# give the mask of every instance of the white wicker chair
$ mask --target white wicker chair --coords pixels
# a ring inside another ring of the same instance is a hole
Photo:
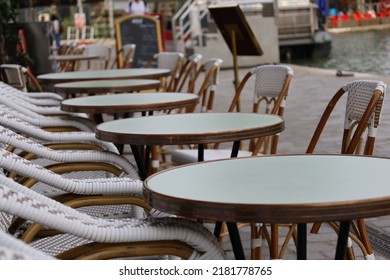
[[[0,149],[0,167],[7,171],[14,172],[22,176],[34,179],[40,182],[45,183],[60,191],[56,195],[61,192],[78,194],[83,195],[106,194],[142,194],[142,181],[128,177],[100,178],[75,179],[67,178],[51,171],[37,164],[31,162],[1,148]]]
[[[177,80],[179,76],[181,67],[182,67],[184,60],[184,55],[180,52],[161,52],[153,55],[153,60],[149,61],[148,66],[152,65],[154,59],[157,63],[156,68],[162,68],[171,70],[171,74],[168,78],[164,78],[161,85],[162,91],[171,92],[176,91],[177,85]]]
[[[293,76],[293,68],[283,65],[265,65],[252,68],[245,76],[241,83],[231,104],[229,109],[229,113],[235,110],[239,104],[239,99],[245,86],[251,77],[255,77],[254,82],[253,113],[260,113],[259,107],[260,103],[264,103],[262,113],[267,113],[276,114],[283,116],[285,105],[290,83]],[[276,152],[279,134],[265,139],[258,139],[257,142],[252,141],[247,149],[239,151],[239,156],[248,156],[255,155],[259,153],[267,154]],[[172,152],[172,162],[176,164],[186,164],[198,161],[197,149],[177,149]],[[204,160],[211,160],[229,158],[231,153],[231,149],[218,149],[218,144],[212,149],[206,149],[204,152]],[[261,144],[262,149],[261,150],[259,144]]]
[[[73,163],[77,162],[94,163],[98,162],[111,164],[120,168],[123,174],[138,179],[138,173],[135,166],[124,157],[115,153],[107,151],[83,150],[55,150],[40,144],[31,139],[18,134],[13,131],[2,126],[0,126],[0,143],[12,146],[24,152],[24,157],[30,159],[37,158],[41,158],[51,161],[48,163]]]
[[[49,117],[38,114],[18,105],[17,103],[6,100],[0,100],[0,109],[2,112],[10,114],[26,122],[44,129],[48,130],[65,131],[76,130],[88,132],[94,132],[96,127],[96,126],[92,120],[85,118],[73,116],[71,117],[63,116],[65,117]]]
[[[90,216],[52,200],[9,180],[8,184],[0,184],[0,211],[15,216],[38,223],[29,227],[22,237],[23,241],[47,254],[63,259],[101,259],[121,257],[138,257],[142,256],[149,257],[161,255],[172,255],[187,259],[224,259],[225,255],[215,238],[210,232],[198,223],[179,218],[160,218],[113,220],[101,219]],[[30,242],[42,226],[64,233]]]
[[[78,167],[57,165],[46,168],[18,156],[12,153],[0,148],[0,168],[7,174],[14,173],[18,174],[17,181],[24,186],[44,195],[48,197],[52,197],[61,202],[66,203],[78,202],[83,207],[82,211],[95,216],[103,216],[119,218],[128,217],[143,217],[147,214],[158,216],[166,215],[158,211],[152,210],[143,203],[142,195],[142,181],[127,174],[121,177],[102,177],[95,174],[92,176],[84,175],[73,178],[64,174],[56,174],[58,169],[60,173],[67,172],[77,172]],[[137,205],[131,205],[120,203],[127,200],[131,198],[136,197],[142,201]],[[11,224],[10,218],[2,217],[0,222],[8,228]],[[11,179],[2,175],[0,178],[0,182],[8,184]],[[95,168],[94,163],[86,164],[85,170],[90,170]],[[102,160],[101,156],[95,154],[92,158]],[[79,156],[83,153],[75,152]],[[101,165],[96,168],[101,169]]]
[[[94,131],[95,125],[86,114],[76,114],[63,112],[60,108],[60,100],[49,98],[34,98],[26,97],[18,90],[4,84],[0,83],[0,89],[1,103],[14,110],[13,114],[21,119],[31,123],[40,127],[72,127],[84,131]],[[58,114],[61,116],[47,116],[41,114],[46,112],[51,113]],[[49,106],[50,111],[47,110]]]
[[[4,112],[0,112],[0,125],[8,128],[16,132],[22,133],[27,136],[38,140],[44,143],[86,143],[93,144],[104,149],[117,153],[118,153],[118,150],[114,144],[98,140],[96,138],[94,133],[78,131],[74,132],[50,132],[42,129],[38,127],[24,121],[10,114]]]
[[[376,136],[386,92],[387,85],[381,81],[369,80],[357,80],[348,83],[338,90],[329,103],[321,117],[306,152],[310,154],[314,152],[321,135],[331,114],[337,103],[344,94],[347,94],[346,108],[344,122],[344,128],[340,152],[343,154],[354,154],[373,155]],[[353,224],[353,229],[354,233],[351,232],[350,237],[359,247],[363,253],[365,259],[375,259],[365,226],[364,220],[360,219]],[[353,242],[349,242],[348,255],[349,258],[354,258],[352,247]],[[320,223],[315,223],[311,231],[313,233],[317,233],[320,227]],[[338,223],[330,223],[337,233],[338,230]]]
[[[0,92],[1,94],[6,93],[15,97],[17,97],[23,100],[32,104],[43,106],[59,106],[61,101],[64,100],[62,96],[58,94],[50,92],[25,92],[18,89],[5,83],[0,81]]]
[[[9,99],[7,100],[17,103],[21,107],[23,107],[29,110],[42,115],[65,115],[85,117],[87,116],[84,114],[77,114],[65,112],[60,109],[60,105],[57,100],[49,99],[37,99],[29,98],[28,100],[25,98],[21,98],[21,97],[11,93],[11,91],[7,89],[1,88],[0,94],[3,99]],[[37,100],[42,104],[37,105],[35,104]]]
[[[108,69],[109,63],[109,62],[111,58],[112,47],[108,45],[100,44],[92,44],[88,45],[83,46],[83,54],[88,55],[97,55],[100,57],[97,59],[89,60],[88,63],[87,69],[91,70],[95,70]]]

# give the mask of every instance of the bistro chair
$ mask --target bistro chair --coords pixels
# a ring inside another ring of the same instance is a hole
[[[94,164],[99,162],[115,166],[119,171],[118,175],[131,175],[132,178],[138,178],[138,174],[135,166],[122,156],[118,154],[106,151],[90,150],[73,150],[68,152],[65,150],[55,149],[62,146],[53,143],[45,146],[32,139],[19,134],[7,128],[0,126],[0,143],[3,145],[11,146],[18,150],[18,155],[31,161],[37,158],[45,159],[50,163],[61,163],[84,162]],[[39,164],[42,165],[42,160]]]
[[[214,99],[217,86],[219,82],[219,74],[220,70],[223,60],[218,58],[210,58],[201,65],[198,70],[191,82],[188,89],[188,92],[196,92],[199,97],[201,101],[201,107],[197,109],[201,112],[212,112],[214,104]],[[198,80],[202,72],[205,75],[198,90],[196,86]],[[196,106],[187,112],[193,112],[197,111]]]
[[[3,151],[2,159],[0,164],[6,171],[7,176],[16,180],[48,196],[56,196],[68,193],[79,195],[92,194],[97,191],[107,194],[115,193],[115,186],[126,189],[131,193],[141,195],[138,172],[135,166],[125,158],[117,153],[109,151],[95,150],[84,144],[70,143],[71,144],[50,142],[45,145],[40,144],[31,138],[27,138],[7,128],[0,126],[0,143],[15,155],[14,156]],[[106,207],[102,210],[95,207],[94,214],[103,211],[104,216],[115,212],[115,217],[129,216],[128,212],[143,216],[139,209],[130,209],[126,206],[120,207],[110,207],[109,211]],[[65,189],[56,189],[56,182],[64,182]],[[107,184],[111,186],[106,189],[99,190],[99,184]],[[85,192],[81,190],[83,185],[91,190]],[[89,180],[96,181],[88,188]],[[67,194],[67,201],[73,196]],[[64,174],[65,177],[58,177],[58,174]],[[73,183],[79,186],[70,187]],[[48,187],[48,184],[55,187]],[[51,181],[57,181],[52,184]]]
[[[101,44],[88,44],[90,45],[85,45],[83,48],[83,54],[90,55],[99,55],[98,59],[89,60],[87,64],[87,69],[90,70],[95,70],[108,69],[109,62],[111,58],[112,47],[107,45]]]
[[[188,88],[188,92],[191,93],[195,92],[195,88],[198,80],[203,72],[204,77],[200,84],[200,86],[197,90],[197,94],[201,102],[201,108],[198,109],[197,106],[192,106],[194,107],[184,109],[186,113],[192,113],[198,110],[202,112],[210,112],[213,110],[213,106],[215,93],[218,83],[219,73],[221,65],[223,61],[217,58],[211,58],[202,64],[196,72],[191,80]],[[160,153],[162,158],[163,166],[168,166],[176,163],[173,161],[167,161],[167,154],[164,148],[161,146]],[[158,162],[159,156],[158,154],[155,154],[153,158],[154,162]],[[182,109],[177,111],[177,113],[181,113],[184,111]],[[196,59],[193,65],[195,65],[198,63]],[[180,147],[177,150],[180,150],[184,147]],[[160,168],[158,166],[156,169]]]
[[[116,61],[115,59],[111,68],[114,68],[115,65],[117,65],[117,68],[132,68],[133,61],[135,53],[136,47],[136,45],[134,44],[126,44],[122,46],[122,48],[118,50]],[[120,63],[119,56],[123,56],[123,60],[121,62],[121,66]]]
[[[28,137],[36,139],[41,143],[61,143],[65,145],[77,143],[82,146],[85,146],[100,150],[106,150],[118,153],[117,147],[112,143],[101,141],[95,138],[95,133],[86,131],[60,132],[56,132],[48,131],[24,121],[19,118],[12,115],[8,113],[2,112],[0,115],[0,125],[1,125],[19,133],[22,133]]]
[[[347,99],[341,148],[341,154],[352,154],[373,155],[376,136],[382,110],[382,107],[386,92],[387,85],[381,81],[367,80],[356,80],[345,85],[339,89],[329,103],[324,112],[313,135],[306,152],[310,154],[314,152],[321,135],[336,104],[343,95],[347,93]],[[374,259],[373,252],[365,226],[364,220],[360,219],[353,223],[350,237],[360,248],[364,255],[365,259]],[[320,223],[314,223],[311,233],[317,233],[320,227]],[[348,258],[354,258],[351,244],[348,251]],[[329,223],[337,232],[338,226],[337,222]]]
[[[30,246],[46,254],[61,259],[103,259],[131,257],[141,257],[152,258],[156,256],[176,256],[186,259],[225,259],[224,252],[210,231],[198,223],[180,218],[158,218],[115,220],[97,218],[78,211],[39,194],[15,182],[0,175],[0,212],[30,221],[30,225],[24,232],[21,239]],[[61,233],[47,237],[34,239],[43,226]]]
[[[32,190],[45,196],[50,197],[62,203],[81,203],[80,211],[96,216],[116,218],[143,217],[146,215],[166,215],[156,211],[151,211],[150,207],[142,203],[142,182],[138,178],[132,176],[137,176],[133,166],[126,164],[124,159],[119,165],[103,158],[109,154],[74,151],[78,155],[73,156],[72,152],[67,155],[74,159],[63,162],[55,163],[45,166],[29,160],[0,148],[1,159],[0,164],[5,176]],[[8,224],[8,231],[14,234],[22,222],[14,220]],[[121,203],[126,199],[126,195],[134,201],[134,203]],[[58,162],[59,158],[53,158]],[[58,156],[62,152],[57,152]],[[130,170],[125,166],[130,166]],[[97,159],[94,163],[93,158]],[[63,158],[65,158],[65,152]]]
[[[200,54],[194,54],[190,56],[189,56],[185,63],[183,65],[180,71],[179,77],[178,78],[176,91],[178,92],[182,92],[193,93],[194,89],[194,87],[190,88],[191,85],[195,84],[196,80],[195,81],[196,74],[200,66],[200,62],[203,56]],[[192,90],[192,92],[189,91]]]
[[[71,42],[60,46],[60,48],[53,54],[56,55],[79,55],[83,53],[83,48],[79,46],[76,42]],[[78,69],[80,65],[75,61],[59,61],[53,60],[53,63],[55,68],[57,72],[64,72],[73,71]]]
[[[69,131],[73,130],[90,131],[95,131],[95,124],[84,114],[67,113],[62,111],[59,107],[60,103],[60,99],[50,98],[34,98],[23,94],[18,90],[4,84],[0,84],[0,94],[1,98],[0,105],[3,111],[11,114],[23,120],[40,127],[55,130]]]
[[[49,131],[84,131],[95,132],[95,125],[90,119],[80,117],[78,118],[57,117],[53,117],[41,115],[16,104],[3,99],[0,102],[0,107],[2,112],[10,114],[21,119],[22,120],[32,124]]]
[[[58,94],[50,92],[25,92],[4,82],[0,82],[0,94],[5,95],[12,96],[12,98],[18,98],[24,101],[34,105],[43,106],[60,106],[62,100],[64,100],[62,96]]]
[[[172,71],[171,72],[170,76],[162,79],[161,87],[161,91],[172,92],[176,91],[177,86],[177,82],[180,72],[180,70],[184,61],[184,55],[180,52],[161,52],[154,55],[152,59],[148,62],[147,67],[151,67],[155,61],[157,69],[158,68],[168,69]]]
[[[16,64],[2,64],[0,67],[2,79],[4,82],[24,92],[33,91],[44,92],[41,86],[36,78],[29,69],[20,65]],[[28,87],[34,88],[34,90],[28,89]]]
[[[327,124],[331,114],[343,95],[347,93],[343,132],[340,151],[341,154],[355,154],[372,155],[374,150],[374,146],[382,108],[383,101],[386,93],[386,84],[380,81],[368,80],[356,80],[346,84],[337,91],[328,104],[322,115],[314,132],[308,147],[306,153],[311,154],[313,153]],[[360,247],[365,259],[373,259],[374,257],[367,232],[365,226],[364,220],[361,219],[354,222],[350,234],[350,238]],[[274,258],[283,258],[286,249],[289,241],[295,234],[295,225],[289,225],[289,230],[279,252],[276,241],[274,241],[273,247],[275,251],[272,254]],[[349,242],[348,249],[348,258],[355,259],[352,246],[353,242]],[[317,233],[322,223],[314,223],[311,232]],[[278,233],[277,225],[273,225],[273,238],[277,241]],[[331,222],[330,225],[338,233],[338,222]],[[258,227],[258,230],[264,230],[264,225]]]
[[[257,113],[277,114],[283,116],[287,96],[291,80],[293,76],[293,70],[291,67],[282,65],[266,65],[253,68],[246,74],[239,86],[228,111],[233,113],[238,107],[240,97],[244,89],[251,77],[254,83],[254,94],[252,112]],[[247,156],[256,155],[260,153],[265,154],[276,153],[279,135],[250,141],[247,149],[239,151],[239,156]],[[176,164],[185,164],[197,161],[197,151],[192,149],[178,149],[172,152],[172,161]],[[219,149],[219,143],[212,148],[204,150],[204,160],[210,160],[226,158],[230,157],[231,150],[225,149]],[[210,108],[205,109],[209,110]]]

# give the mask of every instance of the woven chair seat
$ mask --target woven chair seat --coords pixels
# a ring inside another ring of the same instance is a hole
[[[179,165],[193,163],[197,161],[198,159],[198,151],[195,149],[176,149],[171,153],[172,162]],[[225,149],[205,149],[204,152],[204,161],[223,159],[230,158],[231,154],[231,150]],[[240,150],[237,157],[241,157],[252,156],[252,154],[250,151],[246,151]]]
[[[47,106],[59,106],[61,101],[65,99],[60,95],[56,93],[48,92],[25,92],[11,86],[5,83],[0,81],[0,93],[7,93],[31,103],[36,105]]]
[[[0,260],[51,260],[55,258],[49,256],[38,250],[37,250],[12,236],[0,230]]]

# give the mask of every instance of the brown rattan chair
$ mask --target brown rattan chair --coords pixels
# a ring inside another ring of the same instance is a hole
[[[220,68],[223,61],[217,58],[211,58],[203,63],[193,75],[188,86],[187,92],[191,93],[195,92],[196,86],[200,84],[200,88],[196,90],[198,96],[201,101],[201,105],[200,109],[195,106],[188,108],[176,110],[176,113],[181,113],[185,111],[187,113],[192,113],[196,111],[205,112],[211,112],[213,109],[214,97],[218,81]],[[160,152],[163,166],[169,166],[176,163],[172,161],[167,161],[166,152],[164,148],[160,146]],[[157,152],[152,159],[156,162],[158,162],[160,157]],[[197,81],[203,72],[204,78],[202,82],[198,84]],[[186,150],[181,146],[176,150],[174,152],[181,150]],[[195,61],[193,65],[197,65],[198,61]],[[191,146],[190,152],[194,152]],[[155,168],[154,171],[158,171]]]
[[[293,70],[291,67],[282,65],[263,65],[251,69],[245,76],[239,86],[228,111],[233,112],[238,108],[239,100],[245,86],[250,84],[247,82],[254,77],[254,99],[252,112],[257,113],[277,114],[283,116],[287,95],[293,74]],[[249,156],[261,153],[265,154],[276,153],[279,135],[265,138],[257,139],[250,141],[247,149],[241,149],[238,156]],[[177,149],[172,154],[172,161],[177,164],[185,164],[197,161],[197,151],[188,149]],[[230,157],[231,150],[225,149],[220,149],[218,143],[211,149],[206,149],[204,153],[204,160],[212,160],[226,158]],[[210,111],[212,108],[212,102],[208,102],[207,107],[205,100],[203,100],[202,111]]]
[[[343,94],[348,93],[341,150],[341,154],[354,154],[373,155],[377,129],[378,129],[382,106],[386,91],[386,84],[380,81],[358,80],[347,84],[338,91],[332,99],[324,112],[314,133],[306,152],[313,153],[315,148],[332,111],[337,102]],[[365,259],[374,259],[373,252],[365,226],[364,220],[360,219],[353,224],[353,231],[355,232],[350,234],[351,239],[356,242],[362,251]],[[319,232],[320,224],[315,223],[311,231],[313,233]],[[348,251],[348,258],[354,259],[353,249],[351,244]],[[338,223],[332,221],[331,226],[338,232]]]
[[[331,114],[343,95],[347,94],[346,108],[345,112],[344,127],[340,152],[342,154],[356,154],[371,155],[373,154],[377,128],[378,129],[381,112],[383,102],[386,91],[386,84],[380,81],[366,80],[357,80],[346,84],[337,91],[328,104],[318,123],[308,147],[306,153],[311,154],[313,153],[327,124]],[[353,224],[350,238],[360,247],[365,259],[373,259],[374,257],[363,219],[357,221]],[[271,258],[283,258],[288,243],[290,239],[295,233],[295,225],[290,225],[290,229],[279,252],[277,243],[278,231],[277,225],[273,225],[271,240],[274,240],[272,246]],[[352,246],[353,242],[349,242],[348,254],[348,258],[353,259],[355,258]],[[321,223],[315,223],[312,228],[311,233],[317,233],[320,228]],[[335,231],[338,232],[338,222],[331,222],[330,224]]]
[[[177,82],[180,72],[180,70],[184,62],[184,55],[180,52],[161,52],[154,55],[150,60],[147,65],[147,67],[152,67],[153,63],[156,63],[156,67],[166,69],[172,70],[170,76],[162,79],[161,87],[161,91],[172,92],[176,91],[177,86]]]
[[[195,78],[197,77],[196,74],[200,66],[200,60],[204,57],[200,54],[194,54],[189,57],[188,58],[181,68],[179,76],[177,82],[177,86],[176,91],[179,92],[184,92],[191,93],[194,91],[194,87],[192,87],[192,92],[190,92],[190,87],[196,82]]]
[[[136,45],[134,44],[124,44],[121,49],[118,50],[116,59],[114,60],[112,65],[111,67],[112,69],[116,67],[120,69],[123,68],[132,68],[132,65],[135,53]],[[122,55],[124,59],[120,60],[120,58]]]
[[[90,70],[93,70],[108,69],[109,62],[111,58],[111,53],[112,49],[111,46],[100,44],[91,44],[83,47],[83,54],[90,55],[99,55],[99,59],[90,60],[89,59],[88,64],[87,68]]]

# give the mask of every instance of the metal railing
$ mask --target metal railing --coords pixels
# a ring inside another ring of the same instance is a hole
[[[203,38],[201,28],[201,21],[209,14],[206,1],[192,0],[187,0],[181,7],[172,18],[172,30],[174,46],[176,50],[184,52],[186,46],[195,44],[203,45]]]

